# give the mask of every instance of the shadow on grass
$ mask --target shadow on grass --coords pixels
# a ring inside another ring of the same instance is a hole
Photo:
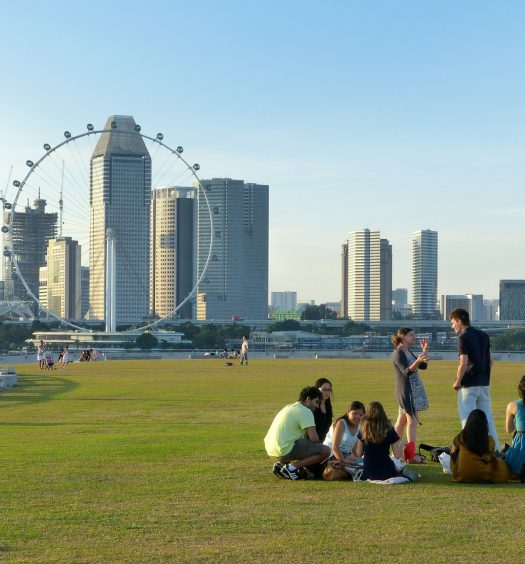
[[[18,385],[6,391],[0,393],[0,405],[2,409],[6,409],[22,405],[35,404],[48,401],[57,395],[69,392],[77,388],[79,384],[65,378],[46,373],[36,376],[21,375],[18,379]]]
[[[450,482],[450,474],[444,474],[440,466],[436,464],[425,464],[425,469],[421,471],[417,470],[422,476],[421,480],[415,483],[414,485],[420,483],[430,487],[437,486],[441,488],[443,485],[448,486],[464,488],[471,488],[476,489],[490,487],[491,490],[509,489],[513,490],[518,488],[523,490],[524,484],[518,481],[513,481],[495,484],[488,482],[462,483],[464,482]],[[410,466],[411,469],[415,469],[415,466]]]

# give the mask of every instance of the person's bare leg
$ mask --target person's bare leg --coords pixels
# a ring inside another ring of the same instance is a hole
[[[309,466],[320,463],[325,460],[330,456],[330,451],[327,447],[322,453],[316,455],[312,455],[303,459],[295,461],[291,464],[297,468],[300,468]]]
[[[401,437],[402,440],[405,429],[407,422],[407,415],[404,413],[399,413],[398,416],[397,420],[394,426],[395,429],[399,437],[400,439]]]

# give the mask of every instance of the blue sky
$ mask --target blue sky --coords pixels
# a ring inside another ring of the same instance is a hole
[[[497,298],[500,278],[525,278],[524,254],[525,116],[524,47],[525,3],[515,1],[365,2],[343,1],[190,2],[168,1],[20,1],[3,6],[3,26],[0,43],[2,133],[0,137],[0,185],[5,185],[11,164],[14,178],[25,174],[24,160],[40,155],[43,142],[58,143],[65,129],[81,132],[89,121],[101,126],[109,114],[132,114],[148,133],[163,132],[169,145],[183,144],[189,159],[201,164],[201,177],[227,176],[270,185],[270,290],[297,290],[300,300],[334,301],[340,298],[340,246],[349,231],[365,227],[376,229],[394,245],[394,287],[411,287],[411,231],[428,228],[439,231],[439,293],[480,293]]]

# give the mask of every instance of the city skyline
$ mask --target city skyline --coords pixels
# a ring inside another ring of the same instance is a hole
[[[3,190],[13,164],[12,180],[26,175],[25,161],[41,154],[43,142],[59,141],[64,130],[83,131],[87,122],[101,124],[107,115],[129,113],[149,132],[163,131],[170,146],[181,144],[201,167],[201,177],[251,178],[273,187],[270,202],[270,291],[297,290],[299,301],[334,302],[340,297],[340,243],[350,230],[367,227],[385,234],[393,248],[393,288],[411,288],[411,232],[427,228],[440,233],[438,294],[482,294],[487,298],[498,298],[500,280],[525,279],[525,266],[518,260],[525,252],[522,195],[525,180],[522,52],[525,46],[521,23],[525,16],[525,5],[513,0],[502,5],[480,2],[393,5],[385,1],[369,6],[354,2],[333,2],[327,7],[294,1],[249,7],[229,0],[220,4],[152,1],[143,17],[120,0],[108,4],[96,0],[72,6],[64,2],[10,4],[6,9],[6,29],[0,41],[6,56],[0,63],[0,71],[10,86],[0,92],[0,100],[6,111],[0,143],[0,182]],[[91,77],[89,61],[121,55],[123,48],[134,65],[116,71],[107,65]],[[40,23],[28,34],[19,34],[27,21],[29,5],[32,18]],[[159,51],[151,37],[171,38]],[[187,87],[202,78],[207,89]],[[104,21],[97,15],[104,6]],[[194,41],[196,25],[200,41]],[[40,56],[44,44],[47,57]]]

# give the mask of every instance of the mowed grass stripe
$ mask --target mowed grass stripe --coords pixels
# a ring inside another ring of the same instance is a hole
[[[2,495],[0,507],[0,557],[8,561],[100,562],[105,561],[276,561],[298,559],[307,562],[340,558],[365,561],[515,561],[525,523],[518,502],[525,493],[522,484],[490,485],[453,485],[434,463],[417,468],[424,477],[420,483],[394,487],[336,482],[292,482],[276,479],[271,472],[272,461],[265,454],[262,439],[279,408],[296,400],[299,390],[324,375],[333,381],[335,415],[342,414],[350,400],[381,400],[393,420],[397,412],[392,371],[388,361],[360,360],[251,360],[249,367],[227,367],[218,359],[185,361],[122,361],[75,364],[62,371],[41,372],[34,366],[18,366],[21,386],[0,394],[2,446]],[[418,430],[418,442],[447,444],[459,429],[455,393],[451,388],[456,363],[436,360],[424,376],[432,407],[422,415],[423,424]],[[517,384],[525,368],[525,364],[499,362],[494,370],[492,392],[496,422],[501,439],[510,439],[504,433],[504,406],[515,397]]]

